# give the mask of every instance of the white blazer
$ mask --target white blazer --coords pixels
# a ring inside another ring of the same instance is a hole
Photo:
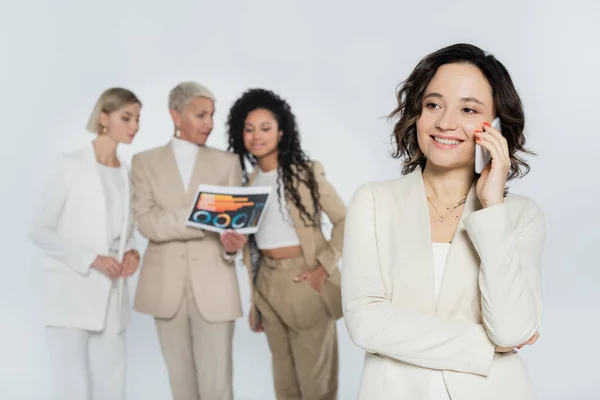
[[[44,280],[43,313],[44,323],[49,326],[99,331],[104,328],[108,301],[112,286],[111,278],[90,266],[97,255],[109,255],[108,219],[104,189],[98,169],[93,143],[89,143],[85,148],[63,155],[60,159],[54,174],[41,193],[39,205],[34,215],[30,229],[30,239],[45,253],[43,266]],[[124,198],[126,214],[123,224],[118,256],[120,261],[128,249],[134,248],[133,233],[130,199],[130,177],[127,169],[123,165],[122,170],[126,188]],[[129,297],[126,279],[119,278],[115,287],[121,316],[121,329],[125,329],[130,317]]]
[[[508,194],[503,204],[482,209],[472,186],[450,248],[437,304],[435,298],[430,220],[421,169],[396,180],[362,185],[353,196],[347,214],[343,254],[342,293],[345,321],[351,339],[366,352],[358,398],[368,400],[427,400],[430,378],[435,370],[441,371],[452,400],[525,400],[534,399],[526,367],[517,352],[495,353],[495,346],[512,347],[526,342],[539,328],[541,319],[541,283],[540,273],[545,235],[545,220],[538,206],[528,198]]]

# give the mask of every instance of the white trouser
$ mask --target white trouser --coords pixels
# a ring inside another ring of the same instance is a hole
[[[107,311],[105,330],[98,332],[76,329],[50,327],[46,328],[48,346],[55,385],[56,400],[123,400],[125,396],[125,330],[119,332],[120,319],[118,313],[116,290],[112,288]]]

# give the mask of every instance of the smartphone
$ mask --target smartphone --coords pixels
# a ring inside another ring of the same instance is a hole
[[[492,157],[488,150],[476,143],[475,150],[475,173],[480,174],[488,163],[489,163]],[[497,116],[490,125],[501,133],[501,125],[500,120]]]

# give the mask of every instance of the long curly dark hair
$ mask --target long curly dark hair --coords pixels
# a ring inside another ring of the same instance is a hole
[[[255,168],[258,161],[246,148],[243,141],[244,126],[247,115],[252,111],[258,109],[264,109],[269,111],[274,115],[279,129],[283,134],[278,144],[278,175],[283,183],[285,196],[289,200],[297,207],[305,226],[319,226],[321,219],[320,195],[313,170],[312,162],[302,149],[300,143],[300,136],[295,117],[288,103],[272,91],[261,89],[249,89],[234,104],[230,110],[227,121],[228,149],[239,156],[243,171],[244,181],[248,182],[248,173],[246,169],[246,160]],[[305,185],[310,191],[313,204],[313,214],[309,213],[306,206],[302,204],[298,189],[301,184]],[[283,206],[281,184],[278,180],[278,193],[280,205]]]

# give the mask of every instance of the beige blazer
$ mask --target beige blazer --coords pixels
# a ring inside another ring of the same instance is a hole
[[[313,227],[305,225],[298,209],[291,201],[287,202],[299,240],[305,262],[308,267],[313,267],[319,264],[323,265],[329,274],[327,281],[320,294],[322,299],[332,318],[337,319],[342,317],[341,300],[341,275],[338,266],[342,250],[346,209],[346,205],[326,178],[323,166],[317,161],[313,161],[313,170],[320,194],[320,207],[330,220],[333,225],[331,233],[331,239],[327,240],[324,235],[321,226]],[[314,206],[309,188],[303,184],[299,184],[298,190],[302,203],[311,215],[314,211]],[[254,287],[253,268],[248,244],[243,251],[243,261],[248,269],[251,287]],[[250,310],[253,316],[253,320],[257,325],[260,319],[254,303],[254,294],[252,290],[252,304]],[[252,185],[258,171],[257,168],[250,176],[248,184]]]
[[[534,399],[526,367],[517,352],[495,354],[495,346],[512,347],[524,343],[539,329],[541,317],[541,292],[540,273],[545,235],[545,220],[537,204],[524,197],[509,194],[503,204],[481,209],[473,186],[470,191],[449,252],[438,301],[435,300],[430,220],[421,169],[394,181],[366,184],[358,189],[349,205],[343,255],[342,294],[345,320],[351,339],[367,352],[363,370],[358,398],[367,400],[410,399],[426,399],[429,381],[433,372],[441,370],[452,400],[519,400]]]
[[[200,147],[187,194],[184,189],[171,145],[167,145],[138,154],[133,158],[132,167],[133,199],[132,204],[138,230],[150,241],[144,255],[134,303],[134,310],[160,318],[171,318],[176,312],[183,296],[185,280],[190,277],[198,309],[203,318],[211,322],[230,321],[242,315],[238,283],[233,258],[226,260],[224,249],[220,241],[219,234],[185,226],[184,222],[188,215],[199,184],[241,186],[241,169],[237,155],[207,147]]]

